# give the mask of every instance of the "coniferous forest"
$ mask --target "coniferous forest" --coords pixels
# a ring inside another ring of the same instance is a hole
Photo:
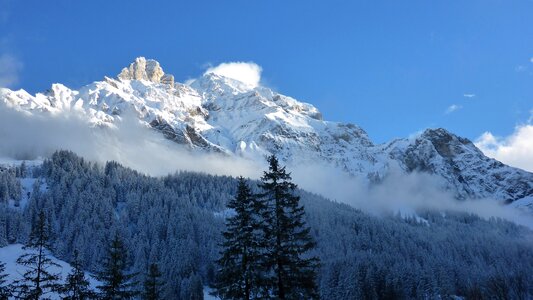
[[[89,299],[95,297],[106,299],[202,299],[205,286],[213,287],[213,292],[228,299],[284,298],[289,299],[448,299],[458,296],[467,299],[531,299],[533,295],[533,239],[529,229],[498,219],[485,219],[466,213],[420,211],[417,215],[425,220],[394,215],[375,216],[298,189],[290,180],[290,170],[285,170],[274,158],[270,158],[270,167],[258,181],[186,172],[181,172],[161,178],[149,177],[113,162],[102,166],[85,160],[68,151],[58,151],[40,166],[30,167],[22,166],[0,170],[0,246],[19,242],[32,249],[47,249],[55,256],[70,263],[74,268],[68,278],[57,279],[54,274],[46,274],[47,281],[38,282],[32,279],[39,269],[32,267],[22,283],[5,282],[3,267],[0,263],[0,294],[15,293],[23,298],[39,299],[52,289],[69,299]],[[96,291],[90,291],[82,270],[90,271],[101,283]],[[21,178],[35,182],[26,202],[21,200]],[[48,262],[45,250],[42,257],[20,257],[20,263],[35,266],[35,261]]]

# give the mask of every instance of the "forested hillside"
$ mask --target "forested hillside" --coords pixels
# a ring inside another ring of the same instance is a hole
[[[71,262],[74,249],[79,251],[81,261],[87,270],[97,271],[110,239],[117,233],[125,241],[131,271],[139,271],[141,278],[150,263],[157,263],[161,268],[165,299],[190,299],[195,295],[201,295],[203,286],[210,285],[214,276],[225,215],[232,214],[224,206],[234,195],[237,185],[236,178],[184,172],[161,178],[149,177],[110,161],[105,167],[85,160],[70,152],[61,151],[56,153],[41,166],[28,169],[20,167],[0,170],[0,244],[23,243],[27,240],[31,225],[40,211],[44,211],[52,228],[52,253],[62,259]],[[397,216],[373,216],[343,204],[336,203],[300,190],[301,200],[306,210],[307,222],[318,245],[316,254],[320,257],[319,289],[322,299],[390,299],[435,298],[439,296],[460,295],[475,299],[492,295],[499,299],[523,299],[533,296],[533,237],[530,230],[499,219],[484,220],[474,215],[445,212],[418,212],[418,217],[404,218]],[[21,180],[35,179],[34,187],[27,202],[18,201],[21,196]]]

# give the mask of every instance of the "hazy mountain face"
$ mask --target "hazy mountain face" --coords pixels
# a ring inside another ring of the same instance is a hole
[[[404,174],[421,174],[432,178],[432,184],[459,199],[488,198],[527,207],[532,206],[533,186],[533,174],[503,164],[487,157],[471,142],[442,129],[429,129],[417,136],[376,145],[369,138],[364,130],[357,125],[326,121],[315,107],[261,86],[256,86],[214,74],[206,74],[187,85],[175,82],[173,76],[165,73],[158,62],[139,57],[115,78],[105,78],[76,90],[55,83],[47,92],[31,95],[24,91],[0,90],[0,138],[5,141],[0,148],[0,155],[22,158],[31,158],[47,155],[58,149],[70,149],[92,159],[105,160],[112,159],[152,174],[163,174],[178,169],[189,169],[220,174],[243,175],[256,177],[266,155],[275,154],[294,171],[294,176],[305,188],[322,193],[327,189],[330,197],[340,199],[354,197],[359,191],[375,184],[390,182],[390,177],[404,179]]]

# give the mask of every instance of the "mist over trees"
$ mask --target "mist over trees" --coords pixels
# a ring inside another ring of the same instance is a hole
[[[152,263],[159,266],[161,299],[202,299],[203,287],[214,284],[216,265],[223,240],[221,233],[229,212],[225,206],[236,194],[238,181],[230,177],[183,172],[160,178],[149,177],[111,162],[101,166],[87,161],[67,151],[58,151],[40,167],[33,167],[24,174],[36,180],[27,204],[15,207],[13,200],[20,195],[20,171],[16,168],[0,170],[0,183],[9,196],[0,199],[0,243],[29,243],[32,225],[42,210],[50,227],[49,243],[51,252],[57,257],[69,262],[74,261],[74,250],[79,249],[78,260],[85,270],[96,273],[102,270],[100,262],[106,257],[112,232],[122,237],[125,259],[125,274],[137,274],[135,281],[141,286],[148,278],[147,270]],[[310,229],[309,233],[317,245],[308,255],[319,257],[321,262],[317,277],[318,291],[321,299],[431,299],[456,295],[477,299],[495,297],[502,299],[526,299],[533,296],[533,238],[530,230],[499,219],[483,219],[472,214],[444,212],[418,212],[418,218],[403,218],[395,215],[373,216],[355,209],[300,190],[295,190],[305,210],[305,220]],[[257,182],[250,182],[252,193],[260,192]]]

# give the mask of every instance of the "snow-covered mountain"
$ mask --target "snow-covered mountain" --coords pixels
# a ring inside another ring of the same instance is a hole
[[[165,73],[158,62],[139,57],[128,67],[123,69],[117,77],[95,82],[74,91],[61,84],[54,84],[47,92],[31,95],[23,90],[0,89],[0,103],[4,102],[7,107],[30,114],[60,114],[76,112],[82,114],[90,126],[114,127],[126,111],[133,111],[143,124],[160,132],[168,139],[184,145],[193,151],[221,153],[228,156],[236,156],[248,159],[261,159],[268,154],[276,154],[288,165],[310,162],[328,164],[351,175],[363,178],[368,182],[380,182],[394,165],[406,172],[425,172],[442,177],[446,186],[460,198],[491,198],[508,202],[533,198],[533,174],[525,171],[507,166],[484,155],[471,141],[457,136],[443,129],[429,129],[416,137],[396,140],[383,144],[374,144],[363,129],[354,124],[325,121],[316,107],[261,86],[254,87],[233,79],[211,73],[206,74],[189,84],[176,83],[173,76]]]

